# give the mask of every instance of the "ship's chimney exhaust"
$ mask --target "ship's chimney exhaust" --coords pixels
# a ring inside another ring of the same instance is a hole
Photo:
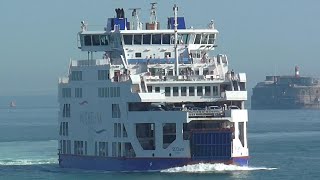
[[[300,77],[299,68],[298,66],[295,66],[295,77],[298,78]]]

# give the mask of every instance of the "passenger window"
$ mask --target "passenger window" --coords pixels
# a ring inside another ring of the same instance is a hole
[[[171,91],[170,93],[171,89],[170,87],[165,87],[165,96],[170,96],[171,95]]]
[[[210,87],[211,86],[205,86],[205,96],[210,96],[211,95],[211,91],[209,90],[211,90]]]
[[[179,87],[173,87],[173,96],[179,96]]]
[[[181,96],[186,96],[186,87],[181,87]]]
[[[164,56],[166,59],[167,57],[170,58],[171,56],[171,52],[166,52],[165,51]]]
[[[143,37],[143,44],[151,44],[151,35],[149,34],[144,34]]]
[[[203,93],[202,88],[203,90],[202,86],[197,86],[197,96],[203,96]]]
[[[189,96],[194,96],[195,95],[194,90],[195,92],[195,88],[193,87],[189,87]]]
[[[139,57],[140,59],[142,57],[141,53],[135,53],[135,57]]]

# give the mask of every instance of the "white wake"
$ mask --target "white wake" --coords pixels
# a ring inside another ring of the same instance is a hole
[[[171,173],[179,173],[183,172],[192,173],[204,173],[221,172],[225,172],[242,171],[246,171],[265,170],[273,170],[278,168],[257,167],[246,166],[228,165],[220,163],[215,164],[203,163],[198,163],[200,164],[188,165],[180,167],[168,168],[170,169],[163,170],[160,172]]]
[[[17,166],[21,165],[19,166],[26,165],[34,165],[51,164],[56,164],[58,163],[57,159],[18,159],[12,160],[9,159],[5,160],[0,160],[0,167],[1,165],[4,166],[13,166],[17,165]]]

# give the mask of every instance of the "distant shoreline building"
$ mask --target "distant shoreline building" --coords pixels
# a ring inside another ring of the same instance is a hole
[[[298,65],[295,68],[295,74],[292,76],[266,76],[265,81],[258,83],[253,89],[251,100],[251,108],[254,109],[320,109],[320,79],[311,77],[304,77],[300,76],[299,69]]]

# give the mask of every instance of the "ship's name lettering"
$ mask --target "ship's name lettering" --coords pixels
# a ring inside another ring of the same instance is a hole
[[[90,125],[95,124],[101,124],[102,122],[102,116],[100,112],[83,112],[81,113],[80,114],[80,122],[87,125],[92,124]]]
[[[177,152],[185,151],[184,150],[184,148],[178,147],[172,147],[172,151]]]

